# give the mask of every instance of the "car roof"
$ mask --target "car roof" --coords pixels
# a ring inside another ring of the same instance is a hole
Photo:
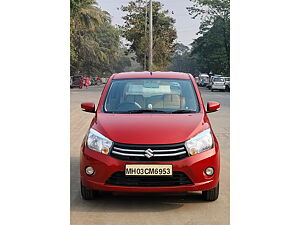
[[[124,79],[143,78],[164,78],[181,79],[190,79],[190,74],[177,72],[164,72],[156,71],[151,73],[148,71],[144,71],[142,72],[126,72],[114,74],[112,79]]]

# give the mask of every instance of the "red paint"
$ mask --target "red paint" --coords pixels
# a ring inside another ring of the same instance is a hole
[[[91,102],[84,102],[86,103],[82,103],[81,106],[82,109],[87,112],[95,112],[95,104]]]
[[[220,167],[219,169],[220,160],[217,148],[177,161],[159,162],[152,162],[156,164],[173,164],[173,171],[177,171],[184,172],[192,181],[194,185],[177,186],[169,187],[128,187],[120,186],[106,185],[105,182],[114,172],[120,171],[124,171],[125,164],[135,163],[137,164],[142,162],[135,162],[121,161],[105,155],[98,153],[87,148],[83,148],[81,154],[81,178],[83,185],[90,189],[111,191],[128,192],[172,192],[195,191],[212,189],[216,186],[219,180],[219,175]],[[208,166],[213,166],[215,169],[215,173],[212,177],[208,178],[203,172]],[[87,165],[92,166],[96,172],[94,176],[86,176],[84,170]],[[143,161],[142,164],[146,164]]]
[[[208,102],[207,105],[207,111],[210,112],[214,112],[220,109],[220,103],[216,102]]]
[[[206,113],[202,98],[194,78],[189,74],[170,72],[153,72],[152,75],[148,72],[132,72],[112,75],[105,87],[100,98],[96,114],[90,126],[114,142],[129,144],[172,144],[184,142],[204,130],[208,128],[212,129]],[[219,179],[220,164],[219,147],[217,140],[213,133],[214,143],[214,148],[210,150],[177,161],[151,162],[136,162],[122,161],[87,148],[85,143],[86,137],[83,141],[81,151],[81,159],[80,163],[82,184],[90,189],[99,190],[134,192],[155,192],[186,191],[195,191],[212,189],[217,186]],[[129,78],[164,78],[191,79],[197,96],[200,108],[200,113],[182,114],[116,114],[104,113],[102,110],[104,101],[111,83],[113,79],[127,79]],[[191,185],[166,187],[131,187],[107,185],[105,183],[108,178],[115,172],[120,171],[124,171],[125,165],[130,163],[169,164],[173,164],[173,171],[179,171],[185,173],[191,180],[195,184]],[[93,166],[96,172],[92,177],[85,174],[85,166]],[[204,174],[204,170],[210,166],[215,168],[215,173],[211,178]],[[215,111],[220,107],[220,103],[211,102],[208,107],[209,111]],[[93,107],[90,103],[85,103],[81,106],[87,111]]]

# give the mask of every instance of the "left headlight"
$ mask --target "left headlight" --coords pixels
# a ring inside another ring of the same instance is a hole
[[[193,155],[209,150],[213,148],[214,143],[212,134],[210,129],[207,129],[193,137],[187,141],[185,143],[186,148],[189,154],[189,155]]]
[[[87,140],[87,147],[92,150],[108,155],[113,142],[95,130],[91,128],[89,131],[88,137]]]

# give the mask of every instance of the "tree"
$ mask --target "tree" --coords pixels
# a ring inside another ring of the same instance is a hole
[[[220,73],[226,75],[230,74],[230,0],[190,0],[195,3],[192,7],[188,7],[189,12],[194,18],[200,16],[201,22],[198,33],[201,36],[195,40],[192,44],[193,48],[192,53],[197,59],[201,68],[207,72]]]
[[[168,69],[172,71],[190,73],[194,75],[198,75],[200,71],[199,72],[199,67],[197,62],[195,58],[191,55],[191,51],[189,47],[184,45],[185,44],[177,43],[175,47],[175,51],[173,55],[172,56],[172,60],[171,64]]]
[[[206,72],[207,73],[212,72],[218,74],[229,75],[229,59],[226,53],[226,50],[224,46],[224,38],[222,34],[223,27],[222,26],[222,22],[217,19],[214,23],[212,27],[201,37],[197,38],[192,44],[192,50],[191,54],[195,57],[202,72]]]
[[[89,31],[94,30],[99,26],[105,21],[109,20],[108,14],[102,11],[96,7],[96,2],[93,0],[70,0],[70,6],[71,10],[70,17],[71,15],[70,22],[70,48],[71,54],[70,52],[71,62],[71,70],[77,71],[79,68],[79,59],[80,51],[86,50],[85,47],[88,47],[90,43],[89,44],[86,37],[84,37],[85,33]]]
[[[122,11],[128,13],[123,18],[125,22],[124,26],[121,27],[123,36],[131,43],[128,44],[129,48],[129,51],[135,53],[137,62],[141,64],[145,67],[148,67],[149,47],[149,35],[148,28],[149,19],[146,24],[146,12],[149,16],[149,12],[146,9],[150,10],[146,0],[138,0],[136,1],[132,1],[126,6],[122,6],[121,9]],[[154,1],[153,5],[153,68],[156,70],[166,70],[171,60],[171,56],[174,51],[175,42],[174,42],[177,37],[176,31],[174,27],[175,21],[172,17],[168,16],[168,11],[163,9],[163,5],[159,2]]]
[[[130,59],[126,59],[123,48],[121,48],[120,35],[119,29],[111,25],[111,18],[108,12],[101,10],[96,4],[95,0],[71,0],[71,22],[70,26],[71,30],[71,47],[70,51],[71,63],[71,73],[74,74],[81,73],[79,74],[89,75],[110,74],[118,70],[118,71],[122,70],[121,66],[127,67],[126,66],[130,65]]]

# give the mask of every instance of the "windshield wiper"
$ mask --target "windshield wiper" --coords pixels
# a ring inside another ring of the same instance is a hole
[[[187,113],[196,113],[196,111],[195,110],[191,110],[181,109],[183,110],[178,110],[170,112],[173,114]]]
[[[165,111],[159,110],[145,109],[141,109],[137,110],[131,110],[124,112],[127,113],[168,113]]]

